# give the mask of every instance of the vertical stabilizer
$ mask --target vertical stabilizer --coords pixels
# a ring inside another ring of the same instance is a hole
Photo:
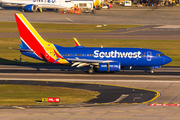
[[[29,22],[21,13],[16,13],[15,16],[19,32],[22,43],[22,46],[20,47],[25,47],[35,52],[33,53],[40,59],[53,63],[57,60],[57,57],[54,52],[55,50],[61,57],[61,55],[53,44],[46,42],[39,34]],[[57,64],[61,62],[66,63],[68,62],[64,60],[60,60],[56,62]]]

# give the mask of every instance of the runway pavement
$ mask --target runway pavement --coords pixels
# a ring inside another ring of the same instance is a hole
[[[123,39],[146,40],[180,40],[180,28],[161,28],[166,26],[154,25],[145,25],[143,26],[134,28],[124,29],[120,29],[115,31],[103,33],[40,33],[40,35],[44,38],[71,38],[75,37],[81,39],[79,38],[88,39]],[[19,33],[0,33],[0,38],[19,38]]]
[[[104,72],[99,72],[92,74],[92,75],[85,72],[85,71],[89,69],[89,67],[80,67],[80,68],[68,66],[58,65],[52,65],[48,64],[38,65],[29,64],[25,65],[0,65],[0,71],[1,77],[0,75],[1,79],[3,75],[8,78],[12,76],[13,78],[13,74],[24,76],[23,75],[33,74],[37,75],[39,74],[43,74],[46,76],[51,76],[55,78],[56,80],[56,76],[61,76],[64,78],[69,78],[72,76],[77,75],[75,76],[79,79],[84,76],[87,77],[87,76],[91,76],[92,79],[94,75],[95,76],[99,76],[103,78],[101,79],[110,79],[102,76],[113,76],[112,80],[113,79],[118,79],[120,78],[115,78],[115,76],[124,75],[131,77],[131,75],[142,76],[146,76],[155,77],[159,76],[160,77],[164,77],[162,76],[169,78],[177,78],[177,80],[180,76],[180,67],[171,67],[165,66],[161,68],[157,69],[155,69],[155,73],[153,74],[152,74],[147,70],[149,69],[142,70],[142,68],[140,69],[136,69],[136,70],[132,68],[131,70],[127,69],[122,70],[119,72],[112,72],[108,73]],[[21,73],[25,73],[26,74],[21,74]],[[30,76],[28,77],[32,77],[34,76]],[[11,76],[8,75],[10,74]],[[95,79],[97,79],[96,77]]]
[[[69,73],[73,71],[64,71],[62,74],[61,71],[54,73],[52,72],[57,70],[57,68],[54,68],[49,71],[50,68],[47,67],[42,69],[42,72],[38,72],[36,68],[32,68],[27,66],[26,67],[20,66],[0,66],[1,70],[0,79],[6,82],[4,77],[6,77],[7,83],[11,80],[37,80],[44,81],[44,85],[47,80],[50,84],[52,80],[53,81],[62,82],[62,81],[67,82],[71,82],[79,84],[80,83],[90,83],[100,85],[109,84],[107,85],[124,86],[145,89],[156,91],[160,92],[160,96],[149,103],[180,103],[180,74],[173,75],[168,73],[175,72],[180,73],[180,67],[166,67],[158,70],[163,71],[167,74],[159,75],[157,70],[156,75],[146,74],[142,71],[138,71],[139,74],[135,75],[117,73],[103,74],[94,74],[90,75],[79,71],[74,71],[74,73]],[[93,105],[95,106],[89,105],[77,104],[73,107],[72,105],[63,106],[65,105],[52,107],[46,106],[47,107],[36,106],[33,107],[29,106],[14,106],[13,110],[11,107],[7,107],[7,109],[1,109],[5,106],[0,106],[0,118],[3,119],[64,119],[96,119],[100,120],[109,119],[121,119],[126,120],[153,119],[157,120],[176,119],[180,119],[179,110],[180,112],[180,107],[176,107],[170,106],[172,107],[162,106],[148,106],[148,104],[121,104],[99,105]],[[9,70],[11,72],[4,71],[3,73],[3,69]],[[20,69],[27,72],[19,72]],[[31,69],[31,73],[29,70],[27,69]],[[36,72],[32,72],[32,71],[36,71]],[[56,76],[55,78],[52,76]]]

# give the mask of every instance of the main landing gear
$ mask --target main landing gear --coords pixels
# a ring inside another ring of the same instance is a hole
[[[92,69],[91,67],[88,71],[89,74],[92,74],[94,71],[93,67]]]
[[[90,66],[90,69],[88,71],[89,74],[91,74],[95,72],[97,72],[98,68],[98,66]]]

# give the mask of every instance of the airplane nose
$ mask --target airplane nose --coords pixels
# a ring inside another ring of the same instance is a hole
[[[170,57],[166,56],[164,60],[165,64],[170,63],[172,60]]]

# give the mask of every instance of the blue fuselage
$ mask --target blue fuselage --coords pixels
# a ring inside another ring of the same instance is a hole
[[[158,51],[150,49],[138,48],[106,48],[84,47],[80,46],[76,47],[63,47],[55,45],[55,46],[61,55],[65,58],[70,58],[96,60],[101,60],[106,61],[110,60],[113,61],[118,62],[123,66],[160,66],[168,63],[172,61],[172,60],[170,57],[166,56],[162,53]],[[71,62],[70,60],[69,62]]]

